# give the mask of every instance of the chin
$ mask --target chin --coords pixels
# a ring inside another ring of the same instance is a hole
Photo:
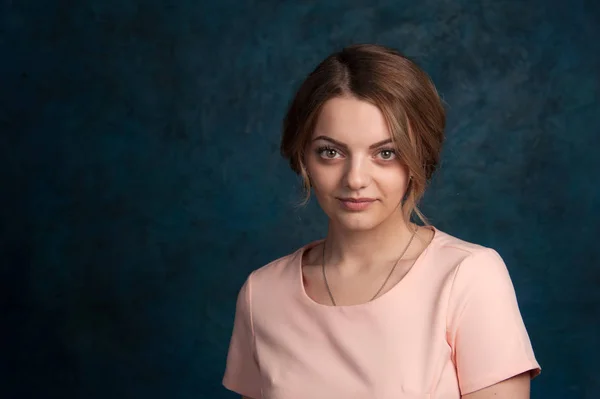
[[[349,213],[343,213],[335,212],[337,213],[330,218],[335,221],[335,223],[347,230],[352,231],[366,231],[374,229],[381,224],[384,220],[380,215],[371,215],[367,212]]]

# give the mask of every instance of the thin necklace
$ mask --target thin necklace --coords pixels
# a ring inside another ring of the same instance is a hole
[[[414,238],[417,230],[414,230],[408,243],[390,271],[387,277],[379,289],[371,299],[372,302],[380,293],[389,280],[400,260],[401,260],[408,249]],[[323,241],[322,266],[322,272],[324,281],[331,301],[333,306],[337,306],[328,282],[325,270],[325,245],[326,241]]]

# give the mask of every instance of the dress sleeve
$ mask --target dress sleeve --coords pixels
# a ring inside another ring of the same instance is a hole
[[[463,395],[485,388],[524,372],[530,371],[531,378],[536,377],[542,370],[535,358],[530,340],[519,309],[514,288],[504,261],[494,249],[484,248],[468,256],[457,269],[449,301],[447,333],[458,377],[460,390]]]
[[[222,382],[225,388],[250,398],[257,399],[261,399],[261,383],[259,367],[256,356],[254,334],[252,321],[251,302],[251,289],[250,276],[240,290],[237,299],[233,330],[231,338],[227,357],[226,368]]]

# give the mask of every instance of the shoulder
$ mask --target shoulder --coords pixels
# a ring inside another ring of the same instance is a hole
[[[427,256],[427,267],[429,277],[437,276],[451,285],[452,291],[469,289],[474,285],[484,286],[501,282],[505,284],[511,283],[506,265],[500,254],[493,248],[464,240],[436,229],[436,236]]]
[[[435,230],[437,235],[435,244],[432,252],[434,252],[433,256],[443,263],[451,263],[454,269],[458,269],[467,268],[471,268],[475,265],[481,265],[478,267],[482,269],[489,267],[498,266],[499,264],[504,265],[503,259],[495,249],[464,240],[439,230]]]
[[[286,278],[293,277],[296,272],[300,274],[301,266],[301,260],[303,255],[307,250],[316,245],[320,241],[314,241],[300,247],[292,252],[275,259],[264,265],[259,267],[251,272],[246,282],[247,285],[251,285],[255,287],[266,288],[275,284],[280,285],[286,281]]]
[[[437,245],[438,249],[447,252],[452,252],[461,253],[466,256],[488,249],[488,248],[482,245],[464,240],[443,231],[436,229],[436,233]]]
[[[465,297],[481,297],[498,294],[497,298],[514,295],[514,290],[507,266],[499,253],[493,248],[466,241],[442,232],[440,239],[437,244],[435,256],[441,264],[445,265],[451,288],[451,297],[455,299]]]

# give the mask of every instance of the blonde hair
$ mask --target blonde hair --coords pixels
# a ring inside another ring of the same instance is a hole
[[[444,140],[445,112],[436,88],[427,74],[412,61],[394,49],[375,44],[361,44],[347,47],[323,60],[301,85],[289,107],[283,123],[283,130],[280,149],[283,156],[288,159],[292,169],[301,176],[306,193],[304,204],[309,201],[311,184],[304,162],[304,152],[313,132],[318,117],[325,102],[334,97],[350,96],[370,103],[378,107],[386,119],[395,146],[411,177],[402,205],[402,211],[407,222],[414,216],[427,225],[427,220],[417,206],[424,194],[426,187],[439,163],[442,146]]]

